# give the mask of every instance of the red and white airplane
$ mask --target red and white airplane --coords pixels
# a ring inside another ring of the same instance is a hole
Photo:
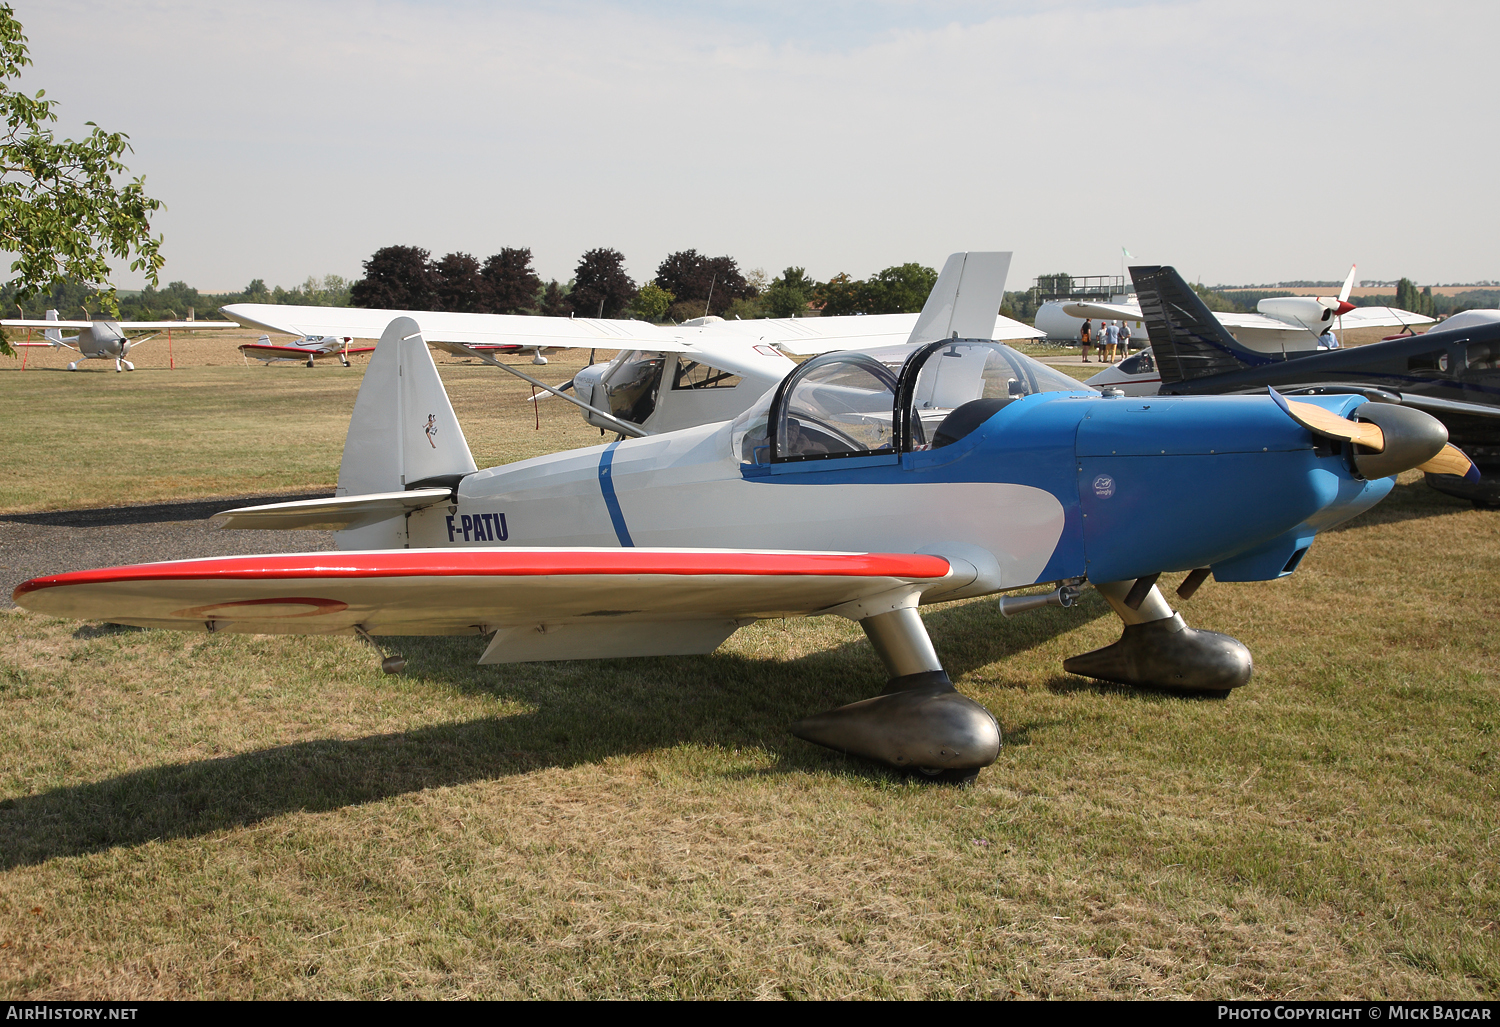
[[[238,347],[243,356],[260,360],[268,364],[275,361],[286,360],[305,362],[307,367],[314,367],[316,360],[336,356],[344,367],[350,367],[349,356],[366,354],[373,351],[373,346],[350,346],[354,339],[349,336],[307,336],[298,338],[289,343],[273,343],[268,335],[263,335],[254,343],[244,344]]]

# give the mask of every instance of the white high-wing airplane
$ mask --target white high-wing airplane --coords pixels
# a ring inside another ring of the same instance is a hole
[[[116,371],[134,371],[134,365],[124,357],[134,348],[148,341],[165,330],[239,328],[238,324],[232,321],[175,320],[171,321],[121,321],[113,319],[59,320],[57,310],[47,310],[45,320],[27,319],[0,319],[2,326],[43,330],[43,342],[24,341],[12,344],[21,347],[68,349],[80,353],[80,359],[95,359],[114,360]],[[151,332],[143,338],[129,338],[126,332]],[[61,334],[63,329],[79,329],[79,334],[65,337]],[[78,361],[69,362],[68,371],[78,370]]]
[[[785,354],[804,356],[845,349],[865,349],[903,343],[913,338],[923,314],[862,315],[810,318],[726,320],[712,315],[669,327],[627,320],[247,304],[232,304],[221,308],[229,318],[294,335],[378,339],[391,320],[407,316],[420,323],[429,346],[451,353],[483,360],[582,407],[588,424],[634,437],[733,418],[797,366]],[[950,255],[933,291],[938,306],[960,304],[965,335],[1011,341],[1041,337],[1041,331],[997,314],[1011,254],[973,252]],[[553,387],[513,367],[504,358],[531,354],[533,363],[546,364],[545,352],[563,348],[618,350],[612,361],[593,364],[562,385]],[[976,313],[994,293],[989,322]]]
[[[1323,332],[1370,327],[1411,327],[1434,322],[1433,318],[1392,307],[1357,307],[1348,302],[1357,268],[1353,265],[1337,297],[1283,297],[1263,299],[1257,305],[1257,313],[1215,312],[1215,316],[1247,349],[1268,354],[1294,356],[1317,351]],[[1037,327],[1053,339],[1077,339],[1084,319],[1124,321],[1131,327],[1133,345],[1144,346],[1148,340],[1141,309],[1134,297],[1117,297],[1109,303],[1090,301],[1054,301],[1044,304],[1035,317]]]

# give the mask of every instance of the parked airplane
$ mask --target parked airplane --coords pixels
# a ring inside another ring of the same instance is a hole
[[[43,330],[43,342],[24,341],[12,344],[21,347],[68,349],[80,353],[80,359],[114,359],[116,371],[134,371],[134,365],[125,358],[128,353],[165,330],[239,328],[238,324],[232,321],[175,320],[171,321],[121,321],[112,319],[74,320],[59,320],[57,310],[47,310],[45,319],[0,319],[2,326]],[[148,331],[150,335],[143,338],[129,338],[126,333]],[[64,337],[61,329],[80,329],[80,334]],[[68,371],[78,370],[78,361],[68,363]]]
[[[1041,331],[998,314],[1011,255],[1007,252],[960,252],[949,256],[922,314],[862,315],[812,318],[729,320],[710,315],[673,326],[658,326],[639,321],[233,303],[222,308],[227,316],[277,331],[354,338],[379,338],[385,326],[396,317],[410,316],[422,324],[429,345],[452,354],[482,360],[581,407],[587,423],[628,436],[646,435],[733,418],[797,366],[785,354],[805,356],[843,349],[876,347],[907,342],[941,324],[944,337],[961,325],[964,336],[1008,340],[1039,338]],[[532,363],[547,363],[542,353],[570,347],[618,351],[610,361],[592,364],[569,381],[554,387],[516,369],[505,357],[533,353]]]
[[[18,606],[56,616],[195,631],[380,635],[491,634],[482,663],[710,653],[740,627],[762,618],[836,614],[859,622],[891,675],[881,695],[800,720],[791,729],[803,739],[932,776],[967,779],[997,758],[1002,736],[994,715],[953,688],[916,609],[923,604],[1046,585],[1049,595],[1001,601],[1007,614],[1042,605],[1070,606],[1081,588],[1094,586],[1126,624],[1119,642],[1064,662],[1071,673],[1153,688],[1226,691],[1249,681],[1251,654],[1232,637],[1188,627],[1156,588],[1162,571],[1192,571],[1177,593],[1187,598],[1211,572],[1218,581],[1259,581],[1293,573],[1317,534],[1379,502],[1400,470],[1434,461],[1461,462],[1433,417],[1358,397],[1165,397],[1146,405],[1101,395],[1000,343],[951,337],[866,352],[834,352],[808,360],[735,419],[477,470],[418,323],[393,319],[371,357],[352,415],[335,498],[229,510],[213,518],[220,528],[334,528],[340,552],[191,560],[52,575],[25,582],[13,592]],[[395,673],[405,662],[392,655],[382,666]]]
[[[1478,466],[1474,478],[1429,472],[1427,482],[1439,490],[1487,506],[1500,505],[1500,311],[1471,311],[1455,315],[1424,334],[1286,359],[1252,351],[1234,339],[1172,267],[1131,267],[1146,318],[1152,348],[1092,378],[1088,384],[1138,393],[1148,391],[1174,395],[1264,392],[1269,385],[1286,394],[1352,394],[1427,411],[1443,422],[1452,440]]]
[[[1398,327],[1408,331],[1415,326],[1433,323],[1433,318],[1392,307],[1357,307],[1349,302],[1357,267],[1353,265],[1337,297],[1290,296],[1262,299],[1257,305],[1258,313],[1214,312],[1214,317],[1232,333],[1242,347],[1261,354],[1289,357],[1309,354],[1330,346],[1323,340],[1325,331],[1337,333],[1351,328]],[[1118,320],[1130,324],[1134,346],[1145,346],[1148,334],[1139,300],[1121,295],[1108,303],[1085,301],[1051,301],[1039,309],[1035,319],[1037,327],[1046,331],[1049,338],[1077,340],[1084,319]]]
[[[285,360],[305,361],[306,367],[314,367],[316,360],[332,356],[338,358],[344,367],[351,366],[348,356],[373,352],[374,346],[351,347],[352,336],[314,336],[302,337],[285,344],[273,344],[268,335],[263,335],[254,343],[241,345],[237,348],[245,357],[253,357],[268,364],[274,361]]]

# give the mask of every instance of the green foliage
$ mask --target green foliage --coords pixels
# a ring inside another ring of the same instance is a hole
[[[631,312],[638,319],[652,323],[660,323],[666,320],[667,313],[675,298],[674,294],[652,282],[641,287],[631,305]]]
[[[860,313],[860,283],[846,273],[839,273],[828,281],[819,285],[816,290],[815,300],[821,307],[821,313],[825,316],[835,316]]]
[[[763,308],[770,317],[780,318],[806,316],[809,303],[813,301],[818,288],[817,283],[808,277],[803,267],[787,267],[778,278],[773,279],[763,296]]]
[[[814,303],[821,303],[823,316],[919,312],[937,279],[937,271],[914,262],[887,268],[862,281],[853,279],[844,272],[815,288]]]
[[[907,263],[880,271],[865,282],[862,292],[863,312],[869,314],[920,312],[937,279],[937,270],[915,263]]]
[[[57,140],[49,125],[57,120],[54,101],[46,101],[44,89],[29,97],[9,85],[31,61],[22,28],[10,4],[0,4],[0,114],[7,124],[0,138],[0,251],[15,254],[8,285],[21,299],[68,279],[100,284],[95,296],[100,308],[114,314],[119,309],[114,288],[105,284],[111,273],[107,258],[130,259],[130,270],[143,271],[153,287],[163,260],[159,252],[162,237],[150,235],[150,214],[163,206],[144,194],[144,179],[139,177],[117,187],[114,177],[128,172],[121,158],[129,148],[125,133],[108,133],[90,121],[91,133],[82,140]],[[0,339],[0,353],[14,354],[8,343]]]
[[[1419,314],[1436,317],[1436,310],[1430,286],[1421,290],[1408,278],[1403,277],[1397,282],[1394,306]]]
[[[724,311],[722,315],[726,320],[752,320],[763,316],[762,301],[758,298],[740,298],[733,301]]]
[[[1236,302],[1223,293],[1195,283],[1191,286],[1211,311],[1234,312],[1240,310]]]

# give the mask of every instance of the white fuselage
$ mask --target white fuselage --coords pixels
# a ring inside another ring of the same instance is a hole
[[[651,546],[938,553],[973,567],[944,597],[986,593],[1033,583],[1048,562],[1064,529],[1064,508],[1050,492],[1024,485],[976,482],[889,484],[801,484],[808,478],[799,472],[746,478],[736,448],[733,425],[718,422],[672,433],[546,456],[476,472],[462,480],[456,503],[428,508],[408,517],[338,534],[340,548],[420,548],[520,546]]]

